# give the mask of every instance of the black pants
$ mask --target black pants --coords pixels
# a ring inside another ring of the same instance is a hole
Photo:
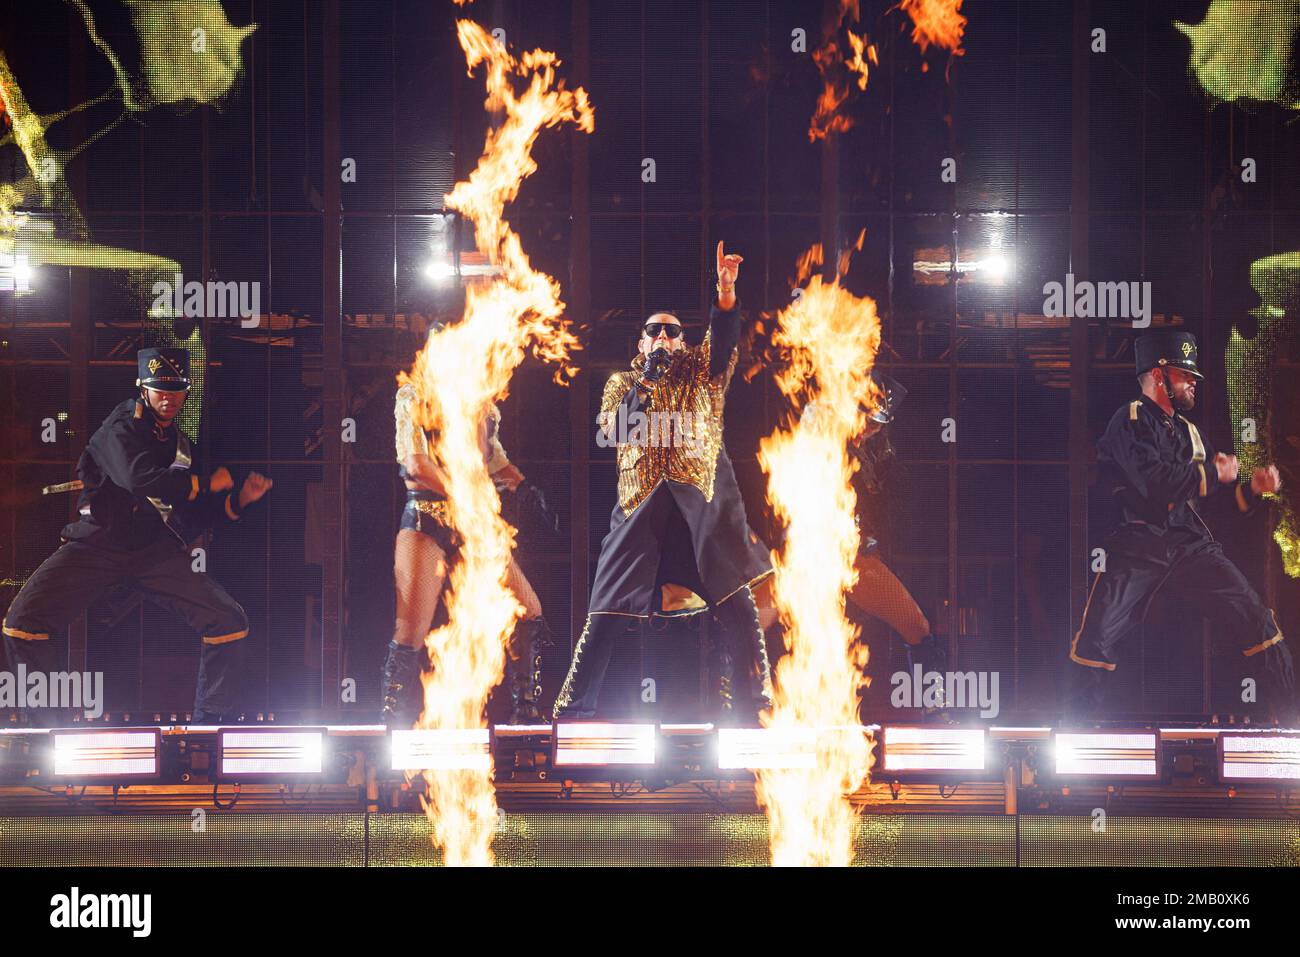
[[[1292,660],[1273,611],[1265,606],[1240,571],[1211,537],[1175,527],[1160,535],[1147,525],[1123,525],[1106,541],[1106,570],[1096,575],[1080,627],[1071,645],[1070,660],[1088,671],[1075,670],[1076,690],[1073,705],[1079,710],[1092,710],[1099,706],[1106,675],[1116,670],[1114,655],[1119,644],[1141,630],[1149,601],[1158,591],[1191,606],[1213,624],[1215,634],[1246,657],[1261,656],[1265,671],[1260,690],[1260,702],[1277,714],[1287,714],[1295,702]]]
[[[192,555],[170,536],[139,550],[129,550],[103,544],[75,541],[65,543],[38,568],[16,596],[4,618],[3,633],[11,666],[25,665],[28,671],[58,671],[59,655],[51,640],[107,590],[126,583],[153,603],[178,615],[203,638],[194,712],[210,717],[226,715],[238,709],[242,642],[250,626],[243,608],[208,574],[192,570]]]
[[[746,712],[770,705],[770,665],[753,595],[748,586],[714,607],[714,614],[722,630],[722,642],[734,670],[735,686],[724,690],[724,709]],[[625,633],[630,616],[607,613],[594,613],[588,616],[585,628],[577,644],[568,674],[554,707],[554,716],[590,714],[596,711],[599,694],[615,644]]]

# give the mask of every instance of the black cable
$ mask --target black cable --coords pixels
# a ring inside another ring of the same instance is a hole
[[[294,806],[289,805],[286,795],[285,788],[281,787],[278,792],[283,807],[289,810],[303,810],[308,809],[315,803],[310,797],[311,784],[307,784],[307,790],[303,796],[306,800],[304,802]],[[288,785],[288,796],[293,798],[293,784]]]
[[[710,789],[701,782],[694,781],[690,783],[699,791],[711,800],[716,806],[725,811],[731,810],[720,794]]]
[[[644,785],[640,782],[617,782],[611,781],[609,785],[612,795],[616,800],[629,795],[635,795],[641,793],[645,790]],[[632,790],[635,786],[636,790]]]

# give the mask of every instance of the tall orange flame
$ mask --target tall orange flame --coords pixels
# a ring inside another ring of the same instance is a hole
[[[813,58],[822,77],[823,85],[809,128],[810,142],[823,139],[832,132],[844,132],[853,127],[853,119],[839,111],[851,94],[851,80],[862,90],[866,89],[870,64],[878,63],[875,46],[869,44],[865,35],[857,35],[850,28],[845,28],[847,46],[853,53],[847,59],[841,49],[837,33],[846,20],[857,22],[859,15],[858,0],[840,0],[840,6],[823,44],[813,52]]]
[[[859,36],[848,29],[844,29],[853,55],[846,59],[836,35],[845,21],[858,23],[858,0],[840,0],[840,7],[822,45],[813,51],[813,61],[822,77],[822,92],[816,101],[816,108],[809,126],[809,140],[814,143],[832,133],[842,133],[853,128],[853,118],[839,111],[851,92],[850,79],[857,77],[858,90],[866,90],[868,62],[876,63],[876,48],[867,43],[866,35]]]
[[[899,7],[911,17],[914,25],[912,39],[923,55],[931,44],[948,49],[955,55],[962,55],[964,51],[960,45],[968,19],[959,13],[963,0],[900,0]]]
[[[506,642],[523,609],[505,584],[515,532],[500,516],[500,498],[486,469],[480,430],[492,401],[506,394],[511,376],[529,348],[539,358],[559,364],[555,379],[563,382],[575,372],[567,357],[581,347],[563,317],[559,283],[531,267],[519,238],[503,218],[504,206],[515,198],[523,179],[538,168],[530,153],[541,129],[571,122],[588,133],[594,129],[594,115],[584,90],[567,91],[555,78],[556,56],[536,49],[516,59],[478,24],[460,19],[456,29],[471,75],[480,64],[486,64],[486,108],[504,116],[500,125],[489,131],[478,167],[445,198],[448,205],[473,221],[477,249],[499,268],[498,276],[466,289],[465,315],[459,322],[431,335],[410,373],[398,380],[413,382],[420,394],[423,425],[433,433],[431,456],[446,472],[450,520],[463,540],[446,595],[449,622],[425,637],[433,668],[424,678],[424,708],[417,727],[435,729],[484,728],[487,699],[504,674]],[[425,771],[427,794],[422,801],[433,828],[433,840],[449,865],[490,865],[497,812],[490,766],[481,770]]]
[[[775,705],[765,725],[784,741],[810,735],[816,756],[810,768],[757,771],[758,796],[770,819],[772,860],[775,865],[847,866],[852,860],[856,810],[849,797],[866,778],[871,766],[870,739],[859,727],[857,708],[868,650],[858,642],[858,629],[844,615],[844,594],[855,582],[854,562],[861,539],[854,519],[856,498],[851,479],[857,465],[848,452],[848,442],[865,429],[867,409],[879,401],[880,392],[870,377],[882,335],[874,301],[854,295],[839,284],[847,265],[847,252],[833,281],[814,275],[797,300],[779,314],[773,341],[788,350],[790,363],[777,374],[777,384],[794,406],[807,410],[788,430],[780,429],[760,443],[759,462],[768,476],[768,500],[788,531],[782,549],[774,555],[774,601],[786,630],[787,652],[774,673]],[[815,245],[799,262],[799,283],[823,260],[821,248]]]

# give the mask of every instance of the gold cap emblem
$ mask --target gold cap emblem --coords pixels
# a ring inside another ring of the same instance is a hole
[[[1185,341],[1182,345],[1182,351],[1185,358],[1189,358],[1194,350],[1193,345],[1189,342]]]
[[[150,372],[156,374],[162,364],[160,360],[156,357],[149,360],[148,365]]]

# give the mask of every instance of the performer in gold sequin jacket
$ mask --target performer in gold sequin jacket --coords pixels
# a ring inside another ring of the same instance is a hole
[[[617,445],[618,501],[600,551],[587,622],[554,710],[557,718],[593,716],[600,688],[614,645],[631,619],[645,619],[654,611],[663,561],[689,556],[693,568],[675,568],[671,580],[681,582],[713,605],[735,660],[751,662],[747,688],[735,711],[763,708],[769,703],[770,668],[750,586],[772,573],[766,551],[749,537],[743,501],[722,439],[726,391],[735,368],[741,316],[734,288],[742,257],[726,254],[718,243],[718,296],[703,343],[687,346],[679,319],[663,312],[651,316],[645,325],[631,370],[614,373],[605,386],[600,415],[601,443]]]

